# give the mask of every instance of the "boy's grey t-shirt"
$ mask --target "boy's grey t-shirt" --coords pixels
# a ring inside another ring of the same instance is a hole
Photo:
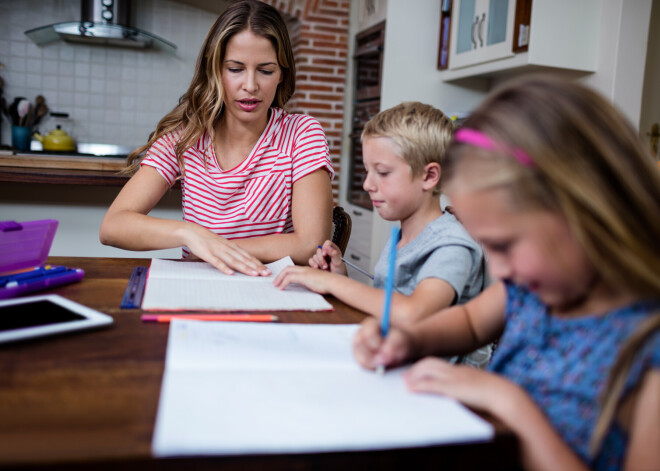
[[[461,304],[476,296],[484,286],[482,263],[483,256],[481,247],[476,243],[453,215],[445,211],[443,215],[428,224],[419,236],[397,251],[394,287],[396,291],[405,295],[411,295],[420,282],[428,278],[437,278],[445,281],[453,287],[456,294],[455,304]],[[384,288],[389,256],[389,249],[390,240],[376,263],[373,286],[380,289]]]

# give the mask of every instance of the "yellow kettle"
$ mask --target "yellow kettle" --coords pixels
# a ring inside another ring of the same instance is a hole
[[[57,151],[61,152],[70,151],[75,152],[76,148],[76,144],[73,138],[66,133],[66,131],[62,130],[60,125],[56,125],[56,129],[52,130],[44,136],[42,136],[38,133],[34,133],[35,138],[42,143],[44,151]]]

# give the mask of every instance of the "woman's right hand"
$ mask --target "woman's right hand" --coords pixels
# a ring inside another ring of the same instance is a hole
[[[367,318],[362,323],[361,327],[355,336],[353,342],[353,351],[356,359],[360,365],[367,369],[375,369],[380,366],[387,368],[398,366],[414,358],[417,347],[412,336],[408,333],[402,330],[395,328],[391,328],[385,340],[381,335],[380,322],[374,318]]]
[[[186,225],[184,238],[185,244],[190,250],[193,255],[209,263],[222,272],[231,276],[235,271],[248,275],[255,276],[267,276],[271,274],[270,270],[260,261],[243,249],[239,247],[234,243],[196,224],[190,223]]]
[[[346,268],[342,258],[342,253],[338,246],[329,240],[326,240],[323,245],[318,248],[313,256],[309,260],[308,262],[311,267],[340,274],[346,275]]]

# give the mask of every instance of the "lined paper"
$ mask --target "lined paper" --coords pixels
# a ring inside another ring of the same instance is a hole
[[[332,310],[332,306],[322,296],[299,285],[292,285],[281,291],[273,286],[273,279],[286,267],[294,264],[289,256],[266,265],[271,271],[271,276],[250,276],[237,273],[228,276],[205,262],[194,262],[153,259],[150,266],[141,309],[149,311],[288,311],[300,310],[305,311],[317,311]]]

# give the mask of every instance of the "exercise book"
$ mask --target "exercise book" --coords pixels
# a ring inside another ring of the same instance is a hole
[[[351,344],[359,325],[210,323],[202,321],[174,319],[170,325],[165,368],[152,444],[153,455],[160,457],[283,453],[306,453],[399,448],[493,440],[493,426],[453,399],[440,396],[410,393],[406,388],[402,376],[405,368],[389,371],[381,375],[361,368],[353,358]]]
[[[147,278],[141,309],[150,311],[332,311],[332,306],[321,296],[300,285],[290,285],[284,290],[280,290],[273,285],[274,278],[287,266],[293,266],[293,261],[289,256],[266,265],[271,271],[271,276],[250,276],[237,273],[230,275],[224,274],[208,263],[152,259]]]

